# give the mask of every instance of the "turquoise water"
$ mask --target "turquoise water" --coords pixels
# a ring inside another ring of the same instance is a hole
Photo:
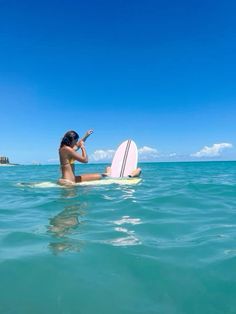
[[[142,163],[142,181],[136,185],[81,186],[70,188],[61,188],[54,184],[59,175],[58,166],[28,166],[0,167],[0,310],[0,314],[55,313],[168,313],[172,314],[199,313],[236,313],[236,162],[208,162],[204,163]],[[104,165],[83,165],[79,168],[84,172],[103,171]]]

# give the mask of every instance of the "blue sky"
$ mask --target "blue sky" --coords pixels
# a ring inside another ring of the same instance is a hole
[[[42,163],[57,162],[58,148],[61,137],[67,130],[74,129],[82,136],[87,129],[94,128],[94,133],[88,140],[86,145],[91,161],[101,161],[110,159],[114,150],[124,139],[131,138],[136,142],[140,152],[140,160],[158,161],[199,160],[236,160],[236,94],[235,90],[236,76],[236,38],[235,1],[148,0],[142,1],[138,0],[112,1],[108,0],[66,1],[24,1],[0,0],[0,155],[7,155],[12,162],[27,163],[38,162]]]

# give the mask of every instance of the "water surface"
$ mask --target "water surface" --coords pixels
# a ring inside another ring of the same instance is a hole
[[[142,163],[142,181],[136,185],[127,185],[81,186],[69,188],[58,187],[55,183],[59,175],[59,166],[28,166],[0,167],[0,275],[1,281],[0,304],[0,313],[18,314],[39,313],[165,313],[175,314],[200,313],[236,313],[236,175],[236,162],[205,162],[201,163]],[[79,169],[83,172],[92,172],[103,171],[105,165],[82,165]]]

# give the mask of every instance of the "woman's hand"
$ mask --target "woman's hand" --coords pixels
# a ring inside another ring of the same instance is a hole
[[[86,132],[86,137],[87,137],[93,133],[93,129],[91,129]]]
[[[77,145],[78,148],[85,148],[85,145],[83,140],[79,140],[81,141],[78,141],[76,145]]]
[[[87,131],[82,139],[84,142],[93,132],[93,130],[91,129]]]

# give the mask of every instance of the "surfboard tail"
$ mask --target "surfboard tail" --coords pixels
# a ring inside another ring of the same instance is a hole
[[[112,161],[111,170],[111,177],[116,178],[121,178],[128,177],[132,172],[134,170],[137,168],[138,156],[138,154],[137,147],[134,141],[130,140],[125,140],[127,141],[122,142],[116,151]]]

